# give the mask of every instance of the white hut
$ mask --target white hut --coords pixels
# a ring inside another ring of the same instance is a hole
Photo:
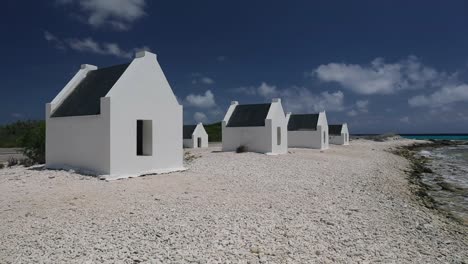
[[[340,145],[349,145],[349,132],[348,127],[346,123],[342,124],[332,125],[329,125],[330,144]]]
[[[260,104],[253,104],[239,105],[237,101],[232,102],[222,122],[222,151],[235,151],[238,147],[243,146],[247,148],[247,151],[271,154],[283,154],[287,153],[287,122],[280,99],[273,99],[272,103]]]
[[[208,135],[206,132],[202,123],[198,123],[197,125],[184,125],[183,128],[183,146],[186,148],[201,148],[208,147]]]
[[[182,107],[178,102],[158,62],[155,54],[145,51],[136,53],[136,58],[130,63],[98,69],[91,65],[82,65],[78,72],[52,101],[46,105],[46,168],[69,168],[97,175],[102,175],[110,179],[137,176],[145,174],[169,172],[183,169],[182,128]]]
[[[315,114],[288,114],[288,146],[291,147],[305,148],[322,149],[328,149],[329,145],[328,126],[327,119],[325,111]]]

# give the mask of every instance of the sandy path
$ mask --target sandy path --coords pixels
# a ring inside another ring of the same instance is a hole
[[[217,147],[190,151],[201,156],[188,165],[189,170],[185,172],[109,182],[62,171],[42,171],[17,168],[0,170],[0,263],[59,263],[115,263],[235,263],[388,262],[409,263],[460,262],[468,260],[468,242],[467,229],[420,205],[410,192],[403,171],[409,164],[404,159],[383,150],[404,143],[400,141],[381,143],[360,140],[352,142],[353,146],[335,146],[324,152],[316,150],[290,149],[291,155],[269,156],[251,153],[219,153]]]

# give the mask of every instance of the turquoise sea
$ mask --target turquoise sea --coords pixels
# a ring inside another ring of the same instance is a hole
[[[430,140],[428,139],[437,140],[467,140],[468,142],[468,134],[400,134],[400,136],[405,137],[403,138],[422,140]]]
[[[432,173],[425,173],[421,180],[425,185],[430,187],[428,193],[436,202],[437,206],[447,210],[463,222],[468,225],[468,143],[462,141],[468,141],[468,134],[400,134],[404,138],[424,140],[455,140],[459,143],[444,146],[434,147],[428,146],[423,148],[418,154],[429,158],[428,166],[432,171]]]

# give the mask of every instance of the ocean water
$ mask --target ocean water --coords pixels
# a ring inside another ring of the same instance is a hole
[[[405,138],[421,140],[431,140],[429,139],[436,140],[467,140],[468,142],[468,134],[401,134],[399,135]]]
[[[453,145],[436,148],[430,148],[419,151],[419,155],[430,158],[428,165],[433,171],[433,173],[428,173],[422,176],[422,182],[430,187],[429,194],[436,202],[438,206],[450,212],[465,223],[468,224],[468,145]]]

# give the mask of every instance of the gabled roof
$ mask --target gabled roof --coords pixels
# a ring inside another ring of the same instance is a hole
[[[307,130],[316,130],[319,117],[319,114],[295,114],[290,116],[288,124],[288,131]]]
[[[86,76],[64,100],[52,114],[51,117],[81,116],[88,115],[96,115],[100,114],[100,98],[106,95],[125,71],[129,65],[129,63],[89,71]]]
[[[194,131],[197,126],[198,125],[184,125],[183,128],[183,139],[192,139],[192,135]]]
[[[237,105],[232,114],[226,127],[246,127],[261,126],[265,126],[265,120],[267,117],[271,104],[270,103],[266,104],[257,104]]]
[[[340,124],[338,125],[329,125],[329,134],[332,135],[341,135],[342,127],[344,125]]]

